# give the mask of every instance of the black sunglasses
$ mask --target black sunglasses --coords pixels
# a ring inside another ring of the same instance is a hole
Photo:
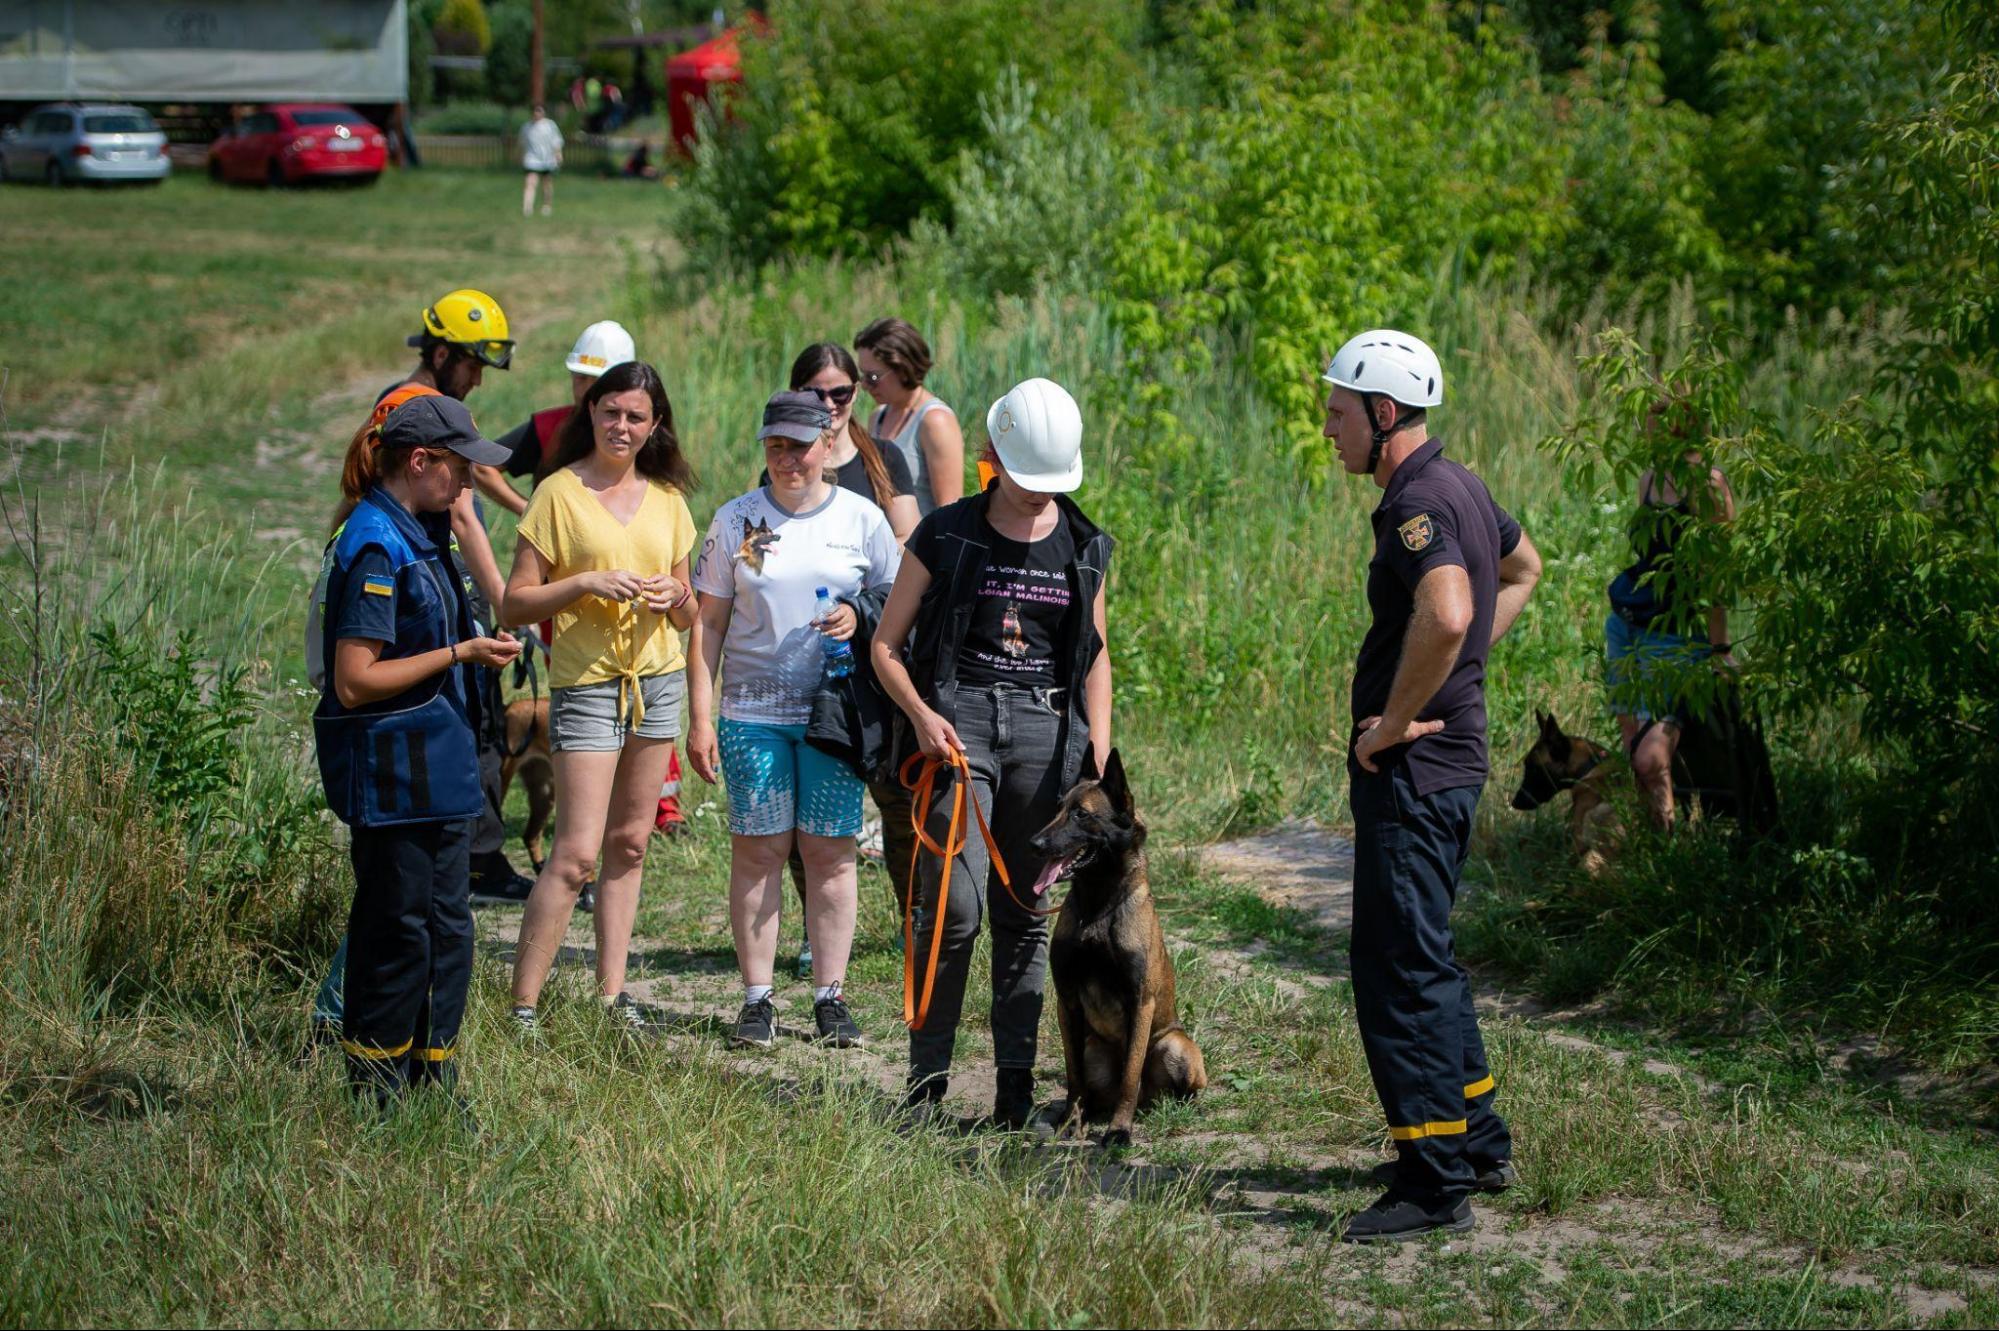
[[[852,401],[856,392],[856,386],[851,384],[830,389],[814,387],[809,389],[823,400],[843,407]]]

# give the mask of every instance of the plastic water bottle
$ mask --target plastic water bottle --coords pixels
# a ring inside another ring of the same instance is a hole
[[[822,632],[821,642],[825,657],[825,677],[833,679],[845,678],[853,673],[854,660],[850,642],[831,638]],[[834,614],[836,607],[826,587],[818,587],[816,591],[817,602],[815,623],[822,624]]]

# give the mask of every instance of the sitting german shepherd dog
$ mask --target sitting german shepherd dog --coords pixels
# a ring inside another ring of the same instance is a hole
[[[1135,1112],[1163,1097],[1188,1098],[1208,1085],[1202,1052],[1177,1020],[1173,971],[1148,887],[1144,824],[1137,818],[1120,755],[1113,750],[1100,776],[1092,755],[1052,822],[1034,837],[1031,845],[1048,860],[1034,891],[1042,894],[1057,881],[1073,880],[1052,933],[1050,953],[1064,1053],[1069,1108],[1059,1135],[1079,1130],[1083,1124],[1108,1120],[1104,1145],[1129,1144]]]

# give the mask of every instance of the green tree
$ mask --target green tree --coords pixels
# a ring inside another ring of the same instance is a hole
[[[492,44],[492,36],[488,16],[482,0],[445,0],[433,28],[439,52],[448,55],[472,56],[485,54]]]
[[[486,54],[485,85],[488,98],[506,105],[523,105],[534,95],[530,89],[533,31],[533,14],[530,0],[498,0],[489,11],[491,45]]]

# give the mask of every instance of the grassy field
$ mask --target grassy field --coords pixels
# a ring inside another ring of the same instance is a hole
[[[307,997],[348,889],[336,839],[296,796],[311,789],[296,644],[341,448],[359,410],[411,360],[401,343],[425,300],[461,283],[497,294],[523,343],[514,372],[491,375],[470,405],[493,431],[562,398],[567,342],[590,319],[623,318],[664,373],[704,485],[696,519],[755,477],[754,412],[799,345],[899,310],[935,334],[938,391],[965,415],[1026,372],[1052,373],[1089,405],[1109,390],[1108,333],[1091,307],[961,308],[909,271],[821,264],[749,284],[683,266],[663,189],[565,181],[560,216],[521,220],[513,177],[433,174],[358,192],[223,191],[186,179],[144,195],[0,189],[0,221],[23,264],[0,311],[10,600],[1,740],[39,721],[40,767],[10,795],[0,961],[0,1320],[10,1324],[344,1322],[718,1324],[1988,1325],[1999,1319],[1999,1163],[1988,1133],[1817,1065],[1775,1035],[1701,1049],[1639,1028],[1511,1011],[1489,1028],[1525,1185],[1487,1205],[1475,1238],[1384,1255],[1332,1242],[1385,1144],[1356,1037],[1340,936],[1211,868],[1192,848],[1296,813],[1340,820],[1336,755],[1371,495],[1337,483],[1226,369],[1170,386],[1197,448],[1099,430],[1084,502],[1122,537],[1111,606],[1124,744],[1150,816],[1187,1019],[1217,1078],[1211,1095],[1146,1119],[1133,1151],[1034,1150],[981,1134],[898,1135],[882,1113],[902,1071],[893,929],[882,877],[870,868],[851,996],[875,1047],[837,1058],[790,1040],[770,1059],[725,1056],[715,1035],[735,992],[722,893],[727,838],[697,787],[696,838],[658,846],[649,864],[635,976],[660,1035],[628,1047],[597,1026],[582,964],[559,971],[541,1048],[505,1035],[503,969],[515,914],[486,912],[464,1074],[484,1131],[473,1137],[433,1105],[380,1124],[354,1116],[330,1064],[294,1065]],[[1531,448],[1574,403],[1573,342],[1542,333],[1526,288],[1437,303],[1438,340],[1464,349],[1456,408],[1438,427],[1535,534],[1550,562],[1547,590],[1495,660],[1495,755],[1505,770],[1538,706],[1589,717],[1596,610],[1624,519]],[[204,661],[246,664],[257,694],[230,791],[176,806],[121,752],[120,686],[83,630],[105,624],[135,644],[188,632]],[[1524,831],[1489,797],[1477,874],[1502,889],[1544,871],[1560,835],[1549,818]],[[986,1033],[975,1016],[962,1036],[955,1108],[977,1113]],[[67,671],[43,718],[20,716],[34,664]],[[1776,378],[1801,414],[1839,364]],[[1053,1020],[1043,1040],[1042,1095],[1059,1093]],[[806,1005],[787,984],[780,1010],[797,1024]]]

